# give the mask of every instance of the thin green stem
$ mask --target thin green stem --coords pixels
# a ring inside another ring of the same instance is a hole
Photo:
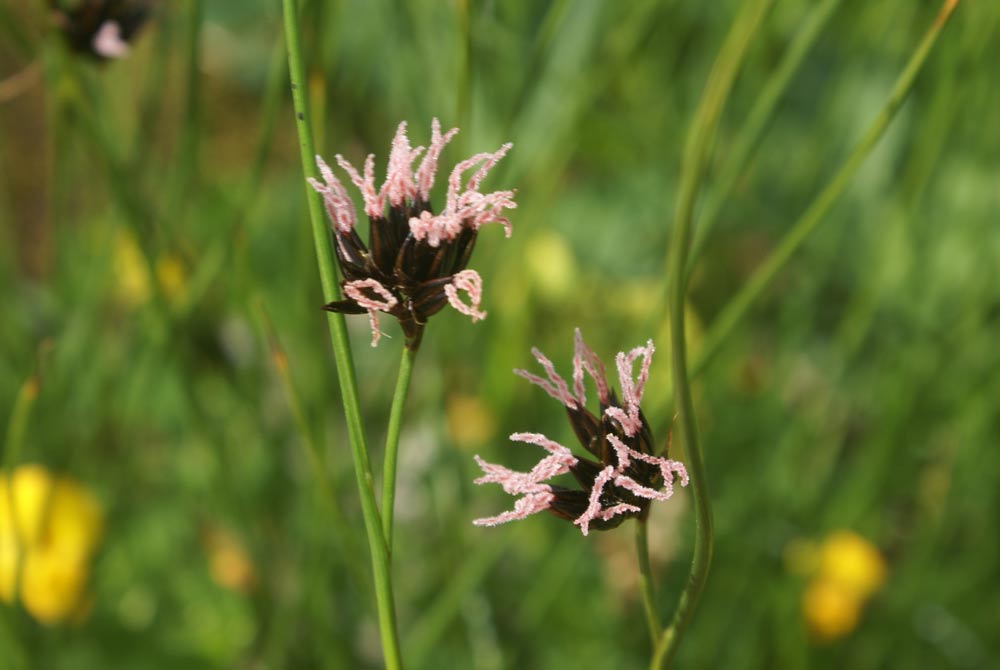
[[[373,487],[373,480],[361,418],[355,373],[344,318],[340,314],[328,312],[327,317],[335,358],[361,506],[371,557],[382,646],[386,666],[390,670],[402,668],[396,623],[388,553]],[[305,86],[306,80],[301,53],[299,25],[296,0],[282,0],[285,36],[288,53],[289,74],[303,171],[306,177],[320,178],[316,166],[310,112]],[[314,244],[324,299],[330,303],[340,298],[330,241],[319,196],[305,185]]]
[[[636,525],[635,543],[640,579],[640,584],[645,614],[652,644],[655,645],[661,630],[661,625],[656,606],[656,592],[650,565],[648,543],[648,519],[638,519]]]
[[[39,379],[37,374],[31,374],[22,384],[15,399],[6,431],[0,470],[0,475],[6,479],[7,505],[11,512],[10,516],[13,529],[12,538],[14,543],[13,552],[15,559],[13,569],[14,580],[11,596],[11,605],[16,604],[19,596],[23,565],[21,559],[23,552],[25,529],[21,528],[19,521],[20,517],[17,513],[17,501],[15,497],[13,471],[19,459],[28,421],[39,392]]]
[[[395,389],[392,401],[386,437],[383,471],[381,507],[382,525],[385,536],[385,542],[391,558],[394,511],[394,505],[398,450],[404,407],[409,388],[414,360],[418,350],[404,345]]]
[[[721,346],[764,290],[808,237],[848,186],[855,174],[882,136],[909,93],[937,38],[959,0],[945,0],[939,13],[900,74],[881,110],[837,173],[785,235],[774,250],[723,309],[706,334],[701,354],[692,366],[691,375],[698,375],[719,351]]]
[[[185,106],[174,179],[166,201],[167,205],[164,211],[174,213],[181,211],[188,198],[190,189],[196,178],[198,169],[198,147],[202,124],[200,122],[200,52],[203,9],[202,0],[192,0],[187,18],[187,30],[185,46],[185,73],[186,83]]]
[[[687,283],[687,261],[693,226],[694,210],[711,147],[722,111],[748,47],[774,0],[754,0],[745,4],[726,37],[707,82],[686,143],[668,260],[668,285],[672,376],[679,437],[686,451],[686,463],[694,499],[696,531],[692,562],[687,584],[681,595],[671,623],[660,635],[651,660],[651,669],[666,668],[675,654],[696,608],[707,579],[712,557],[713,526],[708,486],[698,437],[688,371],[685,331],[685,306]]]

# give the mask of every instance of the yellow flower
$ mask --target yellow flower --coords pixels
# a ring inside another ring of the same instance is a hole
[[[87,561],[77,554],[69,553],[64,554],[58,548],[41,551],[30,551],[27,556],[21,577],[21,597],[24,608],[37,620],[44,624],[51,625],[70,617],[81,603],[87,577],[88,568]]]
[[[829,641],[845,636],[856,627],[865,602],[884,583],[886,576],[885,562],[877,548],[868,541],[852,531],[843,530],[831,533],[818,546],[802,541],[792,542],[786,549],[786,564],[792,572],[813,573],[803,597],[803,615],[808,627],[817,639]]]
[[[39,621],[48,624],[55,623],[72,615],[80,606],[89,569],[90,557],[102,534],[103,518],[101,509],[94,497],[82,486],[67,477],[54,477],[40,465],[24,465],[15,469],[10,476],[0,471],[0,601],[13,602],[17,592],[26,610]]]
[[[842,637],[852,631],[858,623],[862,602],[855,593],[845,589],[839,584],[830,580],[819,578],[811,581],[803,596],[803,612],[807,625],[812,633],[821,640],[829,641]]]
[[[452,441],[460,448],[470,448],[480,446],[495,436],[496,428],[496,419],[489,407],[480,399],[473,395],[451,394],[446,401],[446,413],[448,433]]]
[[[533,285],[543,299],[553,302],[559,302],[567,299],[575,288],[575,279],[578,275],[577,265],[571,249],[563,236],[549,232],[543,232],[534,236],[527,248],[525,261],[528,273],[531,277]]]
[[[256,570],[241,540],[235,535],[223,528],[213,526],[205,530],[202,535],[202,542],[208,556],[210,573],[214,581],[221,586],[235,592],[250,592],[256,581]]]
[[[865,599],[881,587],[886,577],[886,567],[883,559],[877,548],[864,538],[850,531],[839,531],[829,535],[823,542],[820,549],[819,572],[821,577],[836,583],[842,588],[854,592],[860,599]]]
[[[119,301],[127,307],[136,307],[146,302],[151,297],[151,291],[148,267],[145,262],[141,251],[133,235],[126,231],[122,231],[118,234],[115,244],[113,262],[115,281],[114,292]]]
[[[156,261],[155,270],[158,281],[166,298],[173,304],[179,303],[184,299],[187,289],[187,272],[183,263],[177,255],[169,254]]]

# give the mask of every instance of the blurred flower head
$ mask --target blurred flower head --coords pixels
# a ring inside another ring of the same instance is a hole
[[[257,581],[256,570],[244,544],[238,536],[221,526],[212,525],[203,529],[201,536],[202,545],[207,555],[211,577],[217,584],[229,590],[244,593],[251,591]]]
[[[886,568],[884,560],[876,547],[865,538],[851,531],[842,530],[829,534],[820,546],[819,574],[836,583],[846,590],[852,591],[858,598],[867,598],[880,588],[886,578]]]
[[[11,604],[18,597],[26,610],[41,623],[53,624],[66,619],[79,612],[84,603],[85,588],[91,556],[103,532],[103,513],[95,498],[82,485],[67,477],[55,477],[40,465],[22,465],[9,474],[0,471],[0,599]]]
[[[493,153],[478,153],[456,165],[449,176],[444,208],[435,215],[430,203],[430,191],[433,185],[440,153],[459,130],[455,127],[442,135],[438,119],[433,119],[431,143],[415,172],[411,166],[425,147],[410,148],[405,122],[400,123],[393,141],[384,184],[376,191],[373,154],[366,158],[362,175],[339,154],[335,159],[363,195],[365,212],[370,221],[369,244],[364,243],[356,231],[356,212],[347,191],[320,156],[315,157],[323,182],[310,178],[310,185],[321,194],[333,226],[336,253],[343,278],[342,287],[345,298],[324,306],[330,311],[352,314],[368,313],[373,331],[373,347],[380,337],[377,314],[382,311],[399,319],[410,349],[418,348],[426,320],[447,304],[476,321],[486,316],[479,308],[482,293],[481,278],[474,270],[466,270],[481,224],[500,223],[510,237],[510,221],[501,214],[504,209],[516,207],[513,190],[481,193],[478,188],[490,170],[512,147],[506,143]],[[478,169],[463,184],[463,175],[478,165]],[[467,303],[458,293],[465,292]]]
[[[804,543],[798,543],[793,551],[786,551],[786,557],[798,557],[789,564],[798,571],[811,573],[811,578],[803,595],[802,606],[804,619],[811,633],[820,641],[831,641],[847,635],[856,627],[865,603],[884,583],[886,576],[885,562],[877,548],[864,538],[852,531],[840,530],[829,534],[819,545],[806,550]]]
[[[578,328],[575,333],[575,353],[573,361],[573,389],[556,373],[553,363],[535,348],[531,351],[545,372],[547,380],[521,369],[514,372],[540,387],[564,406],[578,440],[597,460],[575,457],[568,448],[538,433],[514,433],[510,439],[543,447],[549,454],[528,473],[516,472],[474,457],[485,474],[474,483],[498,483],[508,493],[519,497],[513,510],[495,516],[474,521],[476,525],[493,526],[546,510],[579,526],[583,536],[592,528],[599,530],[614,528],[630,517],[645,518],[652,500],[665,500],[671,497],[675,475],[686,485],[689,478],[682,463],[654,455],[652,434],[640,409],[640,405],[654,350],[652,341],[616,356],[616,363],[622,396],[621,402],[608,385],[603,364],[585,343]],[[596,388],[600,406],[599,417],[586,408],[584,371],[590,376]],[[571,472],[581,489],[571,489],[544,483],[547,479]],[[642,357],[639,375],[633,378],[633,365]]]
[[[50,0],[56,22],[73,50],[90,55],[101,60],[121,58],[128,53],[130,41],[150,16],[153,0]]]
[[[810,632],[819,640],[830,641],[843,637],[855,629],[860,616],[862,602],[855,594],[843,588],[834,581],[823,578],[811,580],[803,595],[803,613]]]

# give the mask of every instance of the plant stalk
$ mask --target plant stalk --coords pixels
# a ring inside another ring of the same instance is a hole
[[[373,480],[361,418],[355,373],[344,319],[341,314],[328,312],[327,316],[347,425],[358,490],[371,558],[382,648],[386,667],[390,670],[403,668],[397,633],[388,551],[373,488]],[[306,177],[319,178],[315,160],[310,108],[307,98],[305,69],[302,62],[297,4],[295,0],[282,0],[284,24],[291,87],[303,172]],[[318,195],[305,184],[315,250],[324,300],[329,303],[338,300],[340,295],[329,235]]]
[[[392,401],[387,431],[383,469],[381,508],[382,527],[385,534],[385,543],[391,559],[394,512],[394,506],[398,449],[405,403],[410,383],[413,364],[418,350],[404,345],[395,389]]]

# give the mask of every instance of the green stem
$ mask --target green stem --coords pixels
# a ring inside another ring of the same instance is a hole
[[[397,459],[403,412],[410,383],[413,364],[418,350],[404,345],[395,389],[392,401],[386,439],[383,472],[381,505],[382,525],[385,536],[385,542],[391,558],[394,511],[395,488],[397,467]]]
[[[650,565],[648,545],[648,519],[638,519],[636,525],[636,550],[644,609],[648,627],[651,638],[651,642],[655,645],[661,630],[661,624],[656,608],[656,601],[655,586]]]
[[[14,488],[14,469],[19,459],[28,420],[39,392],[39,379],[37,374],[32,374],[22,384],[16,397],[9,420],[5,437],[0,470],[0,477],[5,478],[8,499],[6,503],[11,513],[14,564],[13,569],[14,580],[12,592],[11,605],[16,604],[19,597],[23,565],[21,560],[23,552],[25,529],[20,527]]]
[[[937,38],[959,0],[945,0],[935,20],[919,44],[895,83],[886,102],[864,135],[835,176],[817,196],[776,247],[720,313],[706,334],[702,351],[691,370],[691,375],[698,375],[718,352],[722,344],[746,314],[750,307],[812,232],[844,191],[857,171],[884,133],[910,91]]]
[[[389,670],[403,668],[396,625],[388,552],[373,488],[373,479],[361,419],[356,379],[344,317],[329,311],[327,317],[336,364],[358,489],[371,558],[384,662]],[[306,80],[301,54],[299,25],[296,0],[282,0],[284,24],[291,88],[303,171],[306,177],[320,178],[316,167],[309,105],[305,88]],[[306,192],[315,250],[324,300],[330,303],[340,298],[329,236],[318,196],[308,185],[304,185]]]
[[[692,562],[687,584],[681,595],[671,623],[661,634],[655,647],[650,667],[656,669],[667,667],[675,654],[690,622],[706,583],[711,562],[713,534],[709,493],[698,437],[688,371],[685,332],[685,298],[687,286],[687,261],[693,226],[694,210],[710,150],[722,111],[748,47],[774,0],[755,0],[745,4],[726,37],[706,84],[685,148],[668,261],[668,285],[672,376],[679,434],[686,451],[686,463],[694,499],[696,531]]]
[[[195,181],[198,169],[198,148],[201,129],[200,98],[200,52],[203,9],[201,0],[192,0],[187,18],[187,31],[185,47],[185,68],[186,88],[184,114],[179,143],[179,152],[176,162],[176,172],[167,200],[166,212],[176,213],[182,210],[190,195],[191,186]]]

